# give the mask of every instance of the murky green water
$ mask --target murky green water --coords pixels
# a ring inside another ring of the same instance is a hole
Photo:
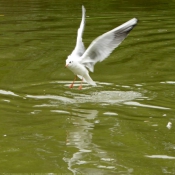
[[[0,5],[0,120],[0,172],[5,174],[12,173],[81,174],[112,174],[131,174],[135,175],[146,174],[152,175],[159,174],[175,174],[175,106],[174,102],[175,96],[175,10],[175,1],[142,1],[138,0],[124,1],[60,1],[41,1],[37,0],[19,1],[9,1],[1,0]],[[134,17],[139,18],[139,23],[126,40],[112,54],[107,60],[95,66],[95,71],[91,76],[97,83],[97,88],[85,84],[82,92],[77,89],[79,83],[78,81],[74,89],[68,89],[69,85],[73,79],[73,73],[64,68],[65,60],[75,46],[76,34],[81,18],[81,7],[82,3],[86,7],[87,13],[86,26],[84,36],[84,41],[86,48],[94,38]],[[171,121],[171,128],[166,126]]]

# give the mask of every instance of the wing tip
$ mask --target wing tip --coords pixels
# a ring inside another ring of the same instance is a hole
[[[83,4],[82,6],[82,12],[85,12],[86,10]]]
[[[134,18],[129,21],[131,22],[133,26],[137,25],[138,21],[138,19],[136,18]]]
[[[132,18],[132,19],[128,21],[125,23],[124,24],[130,23],[130,25],[136,25],[138,23],[138,19],[136,18]]]

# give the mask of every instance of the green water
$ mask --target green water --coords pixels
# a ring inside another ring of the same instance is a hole
[[[0,139],[0,174],[19,173],[71,174],[122,175],[146,175],[175,174],[175,79],[175,1],[155,1],[142,1],[138,0],[124,1],[72,1],[68,0],[64,1],[47,1],[31,0],[25,1],[0,0],[0,7]],[[81,7],[83,3],[86,9],[86,26],[84,34],[84,41],[86,49],[93,39],[134,17],[139,19],[138,24],[126,39],[110,56],[107,60],[95,66],[95,72],[90,75],[97,84],[97,88],[84,84],[83,89],[78,91],[79,81],[72,90],[68,87],[74,77],[73,73],[64,68],[65,60],[75,47],[76,35],[81,19]],[[172,123],[171,127],[167,127],[168,122]]]

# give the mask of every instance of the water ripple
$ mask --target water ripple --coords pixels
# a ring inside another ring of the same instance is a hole
[[[51,95],[26,95],[27,98],[40,99],[46,99],[57,100],[63,103],[71,103],[69,104],[78,103],[98,103],[115,104],[121,102],[127,101],[129,100],[133,100],[142,96],[142,94],[137,92],[131,91],[125,91],[127,92],[119,91],[99,91],[101,92],[96,92],[88,94],[79,94],[70,92],[66,92],[67,94],[72,96],[72,98],[65,97],[61,96]],[[44,104],[43,106],[45,106]]]
[[[0,94],[7,95],[18,96],[20,95],[18,95],[13,92],[4,90],[0,90]]]

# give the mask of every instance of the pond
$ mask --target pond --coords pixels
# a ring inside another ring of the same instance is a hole
[[[175,107],[174,103],[175,95],[175,29],[174,12],[175,1],[165,1],[161,0],[145,1],[141,0],[121,1],[110,0],[107,2],[103,0],[99,1],[78,1],[62,0],[42,1],[38,0],[10,1],[1,0],[0,5],[0,118],[0,170],[1,174],[14,173],[75,174],[95,174],[99,175],[114,174],[129,174],[134,175],[147,174],[151,175],[160,174],[175,174]],[[65,61],[75,47],[77,31],[80,24],[82,14],[81,9],[82,4],[86,9],[86,24],[83,39],[86,48],[98,36],[114,28],[135,17],[139,20],[137,25],[122,43],[105,61],[96,64],[94,73],[89,73],[98,86],[93,86],[83,83],[83,90],[77,90],[81,80],[76,81],[73,89],[68,88],[74,77],[72,72],[64,67]]]

